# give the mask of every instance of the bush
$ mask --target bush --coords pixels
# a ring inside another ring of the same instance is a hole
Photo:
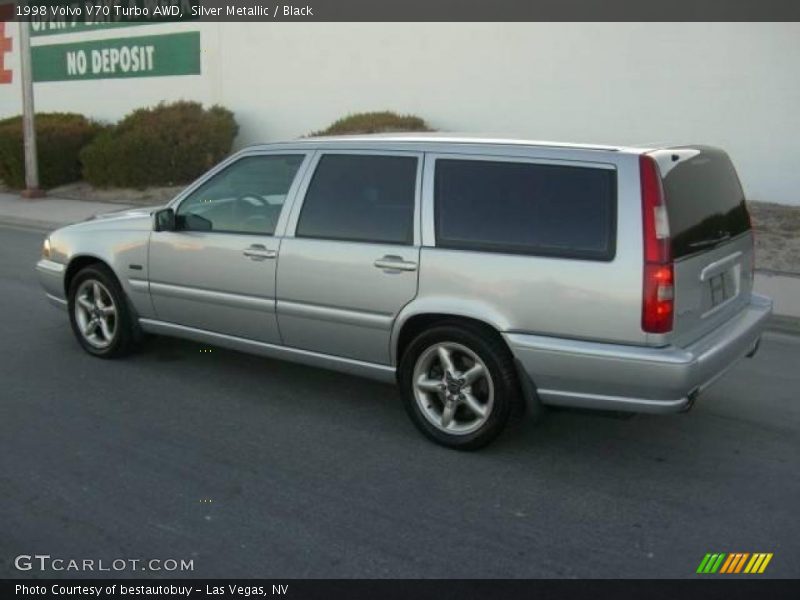
[[[227,155],[238,132],[238,127],[231,111],[218,106],[204,109],[200,103],[180,101],[170,104],[162,103],[155,107],[135,110],[117,124],[99,135],[81,153],[84,179],[97,187],[144,187],[187,183],[195,179]]]
[[[388,111],[380,111],[351,114],[336,121],[327,128],[321,131],[310,133],[311,136],[397,132],[418,132],[433,131],[422,118],[412,115],[401,115]]]
[[[78,180],[81,175],[80,152],[104,127],[80,115],[72,113],[40,113],[35,116],[40,187],[47,189]],[[22,116],[17,116],[0,121],[0,177],[9,187],[19,189],[25,187],[25,174],[22,123]]]

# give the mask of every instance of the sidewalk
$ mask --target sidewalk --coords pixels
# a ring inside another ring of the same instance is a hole
[[[754,284],[756,291],[772,298],[774,303],[773,309],[774,313],[771,325],[775,329],[792,333],[800,333],[800,275],[786,274],[778,274],[767,272],[756,271]]]
[[[0,193],[0,224],[32,228],[48,231],[70,223],[84,220],[96,214],[123,210],[137,205],[72,200],[48,196],[40,199],[26,200],[15,194],[7,193]],[[756,271],[755,290],[773,298],[776,317],[773,322],[775,328],[791,332],[800,333],[800,274],[796,275],[763,271]]]
[[[18,194],[10,193],[0,193],[0,223],[46,230],[51,230],[67,224],[84,220],[96,214],[121,210],[133,207],[133,205],[80,201],[47,196],[39,199],[23,199]]]

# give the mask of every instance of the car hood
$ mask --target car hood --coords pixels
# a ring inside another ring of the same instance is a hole
[[[151,215],[154,211],[163,207],[160,204],[155,206],[130,208],[104,213],[99,213],[92,216],[86,221],[113,219],[136,217],[142,217]]]
[[[104,213],[96,214],[84,220],[63,227],[52,233],[71,232],[79,232],[118,230],[147,230],[152,229],[152,213],[162,206],[151,206],[149,207],[131,207],[120,210]]]

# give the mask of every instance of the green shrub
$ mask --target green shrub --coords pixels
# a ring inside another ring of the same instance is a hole
[[[80,151],[104,128],[97,123],[89,120],[82,115],[71,113],[40,113],[35,116],[40,187],[47,189],[78,180],[81,175],[81,166],[79,160]],[[0,121],[0,177],[8,187],[20,189],[25,187],[25,176],[22,122],[21,115]]]
[[[135,110],[114,126],[100,134],[81,153],[84,179],[98,187],[144,187],[187,183],[195,179],[228,154],[239,129],[231,112],[217,105],[205,110],[200,103],[182,101],[169,104],[162,103],[155,107]]]
[[[402,115],[389,111],[380,111],[378,112],[368,112],[351,114],[336,121],[324,130],[311,133],[311,136],[397,132],[418,132],[433,131],[422,118],[412,115]]]

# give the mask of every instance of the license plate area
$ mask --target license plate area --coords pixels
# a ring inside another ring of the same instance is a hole
[[[710,310],[716,309],[736,297],[739,292],[739,271],[738,265],[709,278],[707,282],[710,299]]]
[[[711,296],[711,306],[716,307],[732,296],[731,292],[729,291],[729,287],[725,273],[723,273],[710,278],[708,283],[709,285]]]

